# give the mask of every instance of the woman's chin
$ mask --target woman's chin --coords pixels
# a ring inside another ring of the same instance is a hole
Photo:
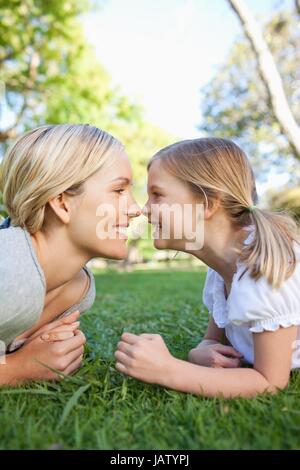
[[[113,242],[108,245],[111,245],[107,247],[107,250],[103,250],[103,246],[101,252],[99,252],[96,256],[103,258],[115,260],[122,260],[126,259],[128,254],[128,250],[126,244],[126,240],[114,240]]]

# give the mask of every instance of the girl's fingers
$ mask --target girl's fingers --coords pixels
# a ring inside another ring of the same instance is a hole
[[[126,366],[129,366],[131,362],[131,360],[129,356],[121,351],[119,351],[117,350],[114,354],[114,355],[117,360],[117,362],[120,362]]]
[[[240,360],[237,358],[230,358],[225,356],[219,355],[220,357],[218,361],[218,365],[219,367],[230,368],[236,368],[240,366]]]
[[[131,348],[131,346],[127,343],[123,342],[125,341],[120,341],[117,346],[117,349],[122,352],[126,354],[130,354]]]
[[[144,333],[139,336],[146,338],[144,339],[152,340],[156,338],[158,336],[154,334],[150,334]]]
[[[139,337],[140,336],[127,332],[126,332],[122,334],[121,339],[123,341],[129,344],[134,344],[138,341]]]
[[[127,370],[125,365],[120,362],[116,362],[115,367],[118,371],[122,373],[126,373],[126,369]]]
[[[214,349],[223,355],[234,356],[232,357],[238,358],[242,358],[243,356],[240,352],[234,349],[233,347],[220,344]]]

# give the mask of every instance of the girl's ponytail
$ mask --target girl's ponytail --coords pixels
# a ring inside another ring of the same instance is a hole
[[[295,242],[300,244],[300,240],[298,228],[296,221],[287,212],[273,212],[266,210],[257,208],[255,205],[248,208],[255,230],[255,234],[251,242],[243,248],[240,256],[240,260],[245,263],[250,273],[251,277],[257,280],[263,275],[274,288],[278,288],[287,279],[293,274],[297,262],[294,243]]]

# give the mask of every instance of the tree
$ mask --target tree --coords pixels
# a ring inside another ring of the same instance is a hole
[[[280,74],[279,73],[273,56],[255,18],[247,7],[243,0],[228,0],[230,5],[237,15],[251,44],[257,60],[258,68],[259,73],[268,93],[273,112],[280,126],[296,156],[300,161],[300,129],[295,119],[287,99]]]
[[[291,212],[300,223],[300,190],[299,186],[294,188],[291,188],[278,192],[274,190],[269,192],[268,198],[269,200],[269,206],[274,210],[285,210]]]
[[[202,91],[203,122],[199,128],[211,135],[233,138],[247,151],[257,172],[261,176],[270,171],[270,165],[274,165],[291,174],[291,183],[300,181],[300,170],[299,165],[295,165],[295,152],[281,128],[273,111],[271,101],[265,85],[258,72],[256,57],[249,42],[239,38],[232,48],[224,64],[219,67],[214,78],[206,86]],[[275,59],[283,84],[289,105],[296,119],[300,118],[299,98],[300,87],[297,64],[300,59],[300,33],[295,15],[290,11],[278,11],[264,29],[264,36],[271,52]]]
[[[91,0],[50,0],[46,2],[41,0],[0,0],[1,25],[2,33],[0,37],[0,81],[4,95],[2,99],[5,105],[0,133],[0,142],[3,153],[8,143],[25,130],[47,123],[58,124],[67,122],[78,123],[89,123],[107,130],[121,140],[126,146],[133,165],[134,174],[140,182],[136,191],[137,196],[145,188],[141,178],[145,176],[145,162],[155,151],[171,142],[171,137],[145,121],[142,108],[127,97],[117,88],[112,86],[109,75],[97,59],[91,46],[87,44],[79,18],[81,14],[91,8]],[[0,212],[6,213],[1,203],[0,193]]]
[[[66,1],[52,0],[45,2],[41,0],[0,0],[1,22],[0,53],[0,63],[1,67],[0,78],[4,95],[1,100],[5,102],[5,111],[2,110],[2,120],[9,121],[8,125],[0,129],[0,142],[5,142],[9,139],[14,138],[22,128],[35,122],[36,109],[43,106],[44,96],[48,91],[48,86],[63,79],[67,72],[68,67],[77,56],[85,45],[77,16],[89,9],[91,3],[87,0],[70,0]]]

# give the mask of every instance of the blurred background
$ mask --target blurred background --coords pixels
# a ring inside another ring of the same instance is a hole
[[[132,163],[135,182],[134,192],[139,204],[146,202],[146,164],[150,157],[159,149],[177,140],[207,136],[229,137],[241,145],[247,153],[254,168],[261,206],[275,209],[289,209],[300,221],[300,64],[300,0],[92,0],[0,0],[0,160],[11,142],[25,130],[47,123],[89,123],[105,129],[121,140],[125,145]],[[136,268],[193,267],[194,260],[187,255],[153,250],[151,238],[143,236],[139,239],[135,236],[130,237],[128,259],[122,262],[95,260],[91,263],[95,268],[129,270]],[[143,233],[151,233],[147,222],[139,220]],[[0,193],[0,218],[7,215]]]

